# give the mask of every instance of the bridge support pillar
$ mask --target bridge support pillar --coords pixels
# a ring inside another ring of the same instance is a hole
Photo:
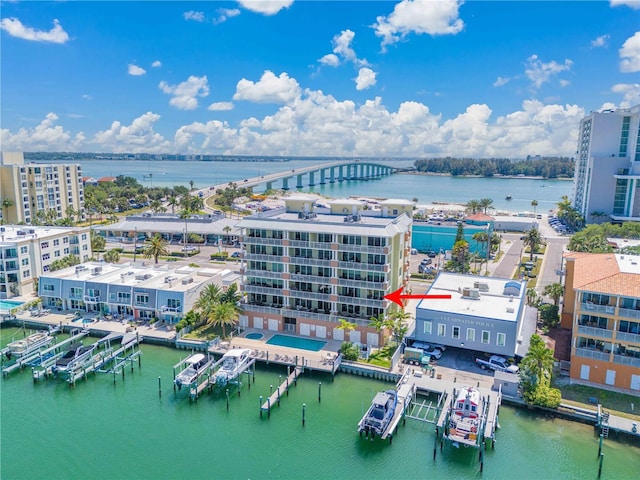
[[[338,169],[338,181],[341,182],[344,180],[343,170],[343,166],[339,166]]]
[[[325,169],[321,169],[320,172],[320,185],[322,185],[326,184],[325,175],[326,170]]]
[[[315,172],[311,171],[313,172],[309,172],[309,186],[314,186],[315,184]]]
[[[282,189],[286,191],[287,190],[289,190],[288,181],[290,177],[286,178],[283,178],[282,181]]]
[[[303,188],[304,184],[303,186],[302,179],[303,175],[302,174],[298,174],[297,177],[297,181],[296,188]]]
[[[335,167],[331,167],[330,170],[330,183],[335,183]]]
[[[266,184],[266,188],[267,192],[268,190],[272,190],[273,188],[273,182],[267,182]]]

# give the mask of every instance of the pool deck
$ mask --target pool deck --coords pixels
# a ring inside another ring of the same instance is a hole
[[[325,344],[321,350],[314,351],[269,344],[265,343],[275,334],[286,335],[286,333],[278,332],[265,332],[258,330],[248,329],[239,336],[234,337],[229,341],[210,347],[208,352],[218,355],[222,355],[230,349],[241,348],[250,348],[257,361],[268,364],[272,363],[290,366],[303,366],[310,369],[334,374],[338,366],[335,361],[342,342],[335,340],[325,340]],[[246,334],[263,333],[263,337],[259,339],[246,338]]]

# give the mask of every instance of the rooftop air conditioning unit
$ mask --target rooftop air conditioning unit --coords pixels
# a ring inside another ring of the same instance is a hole
[[[26,235],[26,232],[22,230],[19,230],[15,233],[19,236],[23,236]]]
[[[506,310],[507,313],[514,313],[514,308],[512,307],[507,307]]]
[[[474,282],[474,288],[476,288],[481,292],[488,292],[489,290],[489,288],[488,283],[484,282],[483,282],[478,281]]]
[[[31,228],[32,229],[28,229],[25,231],[29,234],[35,234],[35,229]]]
[[[184,285],[185,285],[189,284],[193,282],[193,278],[191,277],[187,277],[189,278],[184,278],[181,283]]]
[[[478,299],[480,298],[480,294],[478,289],[474,288],[465,287],[462,292],[462,296],[463,298],[472,299]]]
[[[91,273],[93,274],[91,275],[97,275],[101,273],[102,271],[102,266],[97,266],[93,268]]]

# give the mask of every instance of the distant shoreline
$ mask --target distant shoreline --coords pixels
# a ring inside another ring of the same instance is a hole
[[[510,175],[493,175],[488,177],[481,175],[453,175],[449,173],[426,172],[412,171],[407,172],[398,172],[395,174],[408,175],[422,175],[426,176],[466,178],[480,178],[487,179],[491,178],[502,179],[522,179],[556,181],[556,180],[563,181],[573,181],[573,178],[547,178],[540,176],[532,176]]]

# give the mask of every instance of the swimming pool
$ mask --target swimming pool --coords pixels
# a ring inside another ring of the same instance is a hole
[[[247,339],[258,340],[263,338],[265,336],[261,333],[257,332],[251,332],[253,333],[248,333],[246,336]]]
[[[8,312],[12,309],[20,306],[24,304],[24,302],[16,301],[4,300],[0,300],[0,311],[7,312]]]
[[[325,341],[311,339],[291,336],[287,335],[275,334],[265,344],[281,346],[311,351],[319,351],[326,345]]]

